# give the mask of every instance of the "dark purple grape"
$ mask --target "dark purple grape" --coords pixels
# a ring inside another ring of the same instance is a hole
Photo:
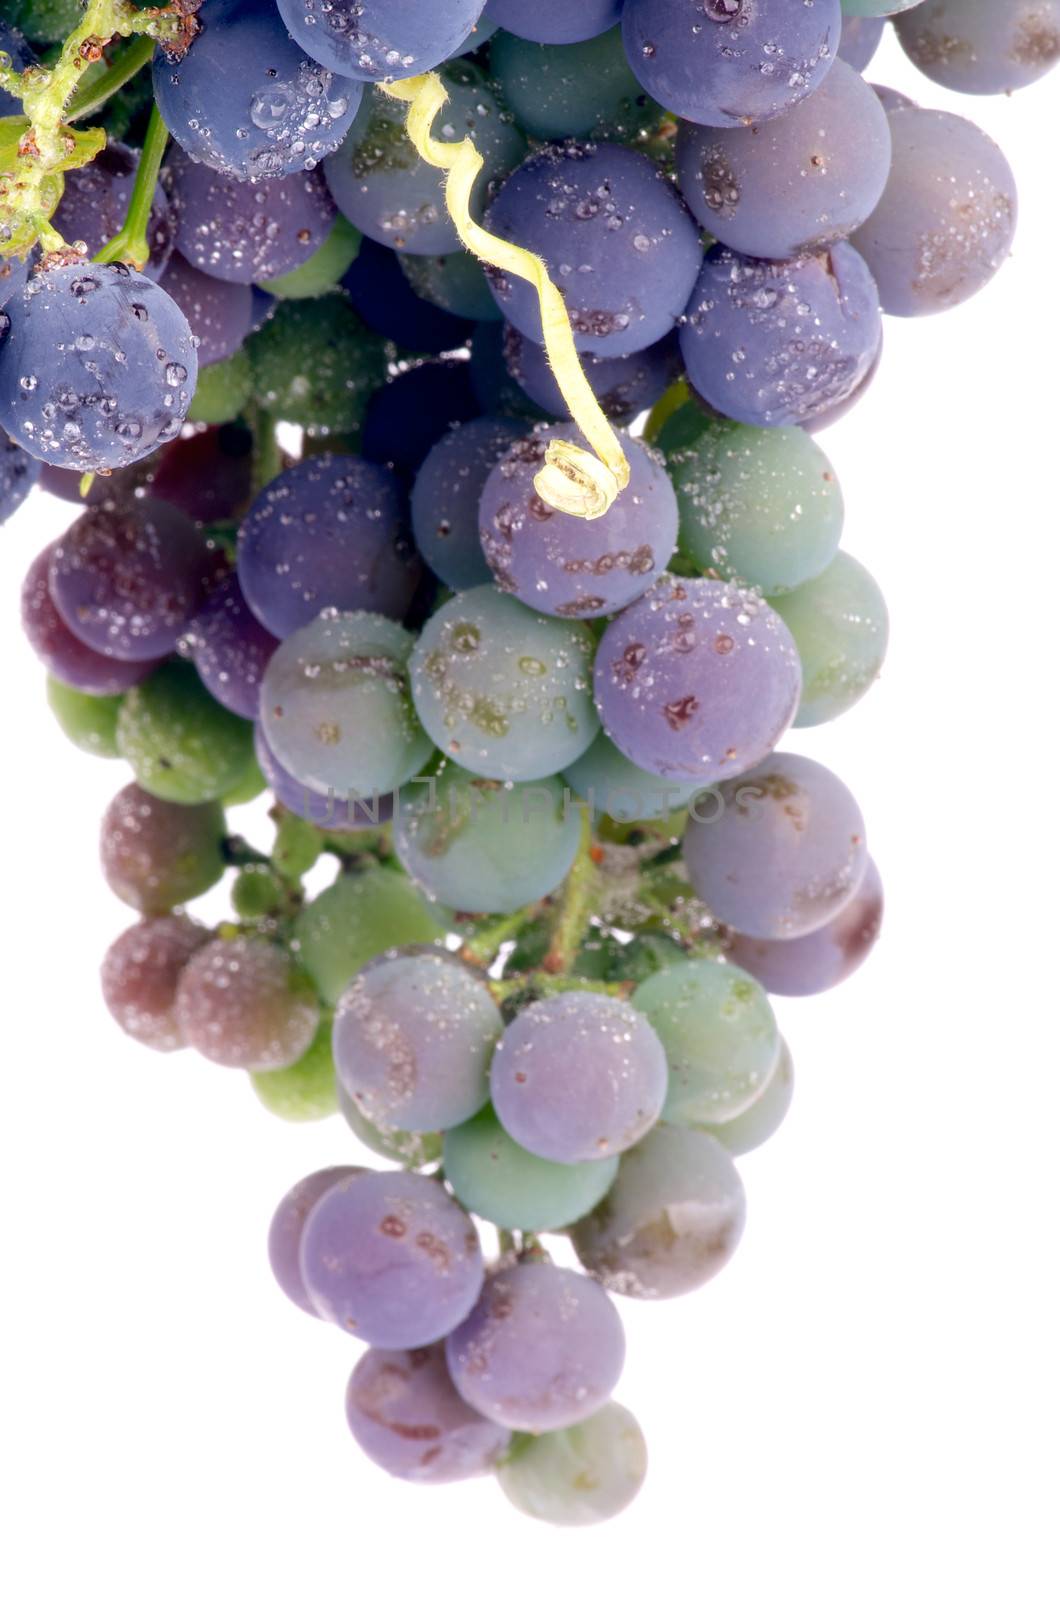
[[[325,240],[334,219],[335,208],[319,171],[300,173],[250,184],[221,175],[178,151],[171,157],[170,165],[180,220],[176,243],[182,255],[203,273],[232,282],[247,284],[284,275],[303,264]]]
[[[24,290],[29,274],[29,262],[0,257],[0,310]],[[0,319],[0,338],[6,329],[3,319]]]
[[[277,1283],[287,1297],[302,1310],[314,1317],[318,1314],[306,1292],[299,1264],[299,1250],[306,1221],[312,1209],[327,1191],[340,1181],[353,1177],[364,1169],[354,1166],[337,1166],[314,1172],[298,1182],[282,1199],[274,1214],[269,1230],[267,1247],[270,1265]]]
[[[0,17],[0,50],[8,56],[14,70],[20,72],[34,64],[35,56],[21,33],[4,19]],[[7,90],[0,88],[0,117],[18,116],[22,114],[21,102]]]
[[[0,429],[0,525],[6,522],[23,502],[40,477],[41,464],[18,446]]]
[[[216,276],[211,276],[190,264],[178,251],[171,256],[162,285],[183,312],[197,341],[198,359],[202,367],[228,358],[240,347],[251,331],[252,315],[252,292],[248,284],[226,281]]]
[[[450,428],[431,449],[416,476],[411,498],[412,529],[420,556],[443,583],[455,591],[490,582],[490,573],[482,549],[479,532],[479,503],[486,480],[504,451],[525,433],[524,426],[510,419],[486,416]]]
[[[511,1432],[477,1413],[460,1396],[449,1373],[443,1344],[406,1351],[367,1350],[353,1370],[347,1390],[346,1413],[351,1432],[367,1456],[384,1470],[401,1479],[421,1483],[446,1483],[473,1477],[493,1469],[509,1442]]]
[[[882,924],[884,901],[882,882],[874,863],[870,858],[856,892],[839,913],[814,931],[791,939],[761,939],[735,934],[726,950],[731,959],[755,977],[770,993],[788,996],[816,995],[844,981],[863,963],[875,943]]]
[[[103,818],[100,840],[101,865],[107,885],[122,900],[147,916],[163,914],[209,890],[221,878],[226,867],[221,847],[225,831],[224,812],[217,802],[189,806],[161,800],[131,782],[114,797]]]
[[[126,1034],[152,1049],[168,1053],[182,1047],[185,1041],[175,1013],[178,980],[189,959],[210,937],[208,930],[180,913],[145,920],[127,929],[108,949],[101,968],[102,995],[111,1015]]]
[[[173,650],[201,605],[210,571],[209,550],[200,533],[182,513],[162,500],[147,499],[87,509],[53,547],[49,575],[50,593],[65,623],[86,645],[102,654],[132,661],[155,661]]]
[[[231,572],[211,593],[191,624],[187,640],[192,659],[206,688],[227,709],[249,720],[255,720],[259,714],[260,688],[265,669],[278,643],[277,639],[263,628],[246,604],[236,574]]]
[[[54,546],[49,546],[34,559],[24,582],[21,601],[23,630],[32,648],[53,676],[62,682],[85,693],[100,695],[117,695],[146,678],[158,663],[153,661],[127,661],[105,656],[87,646],[70,630],[57,609],[50,593],[49,574]]]
[[[489,18],[497,25],[520,38],[547,45],[575,43],[593,38],[617,25],[622,11],[622,0],[582,0],[574,5],[568,0],[489,0],[486,10]]]
[[[228,520],[238,515],[250,497],[252,465],[252,436],[242,425],[233,423],[201,430],[172,442],[155,458],[150,485],[150,494],[175,506],[197,522],[206,524]]]
[[[547,146],[534,153],[504,182],[488,213],[489,230],[541,256],[564,297],[580,352],[619,357],[641,351],[668,335],[683,314],[704,257],[694,221],[660,170],[643,154],[614,144]],[[542,330],[537,295],[529,283],[494,272],[490,287],[507,318],[526,336],[541,342]]]
[[[676,336],[672,334],[645,349],[626,356],[604,357],[587,354],[582,357],[583,370],[606,415],[614,421],[624,422],[651,408],[680,373],[681,365]],[[506,326],[504,338],[504,351],[509,373],[535,404],[553,416],[567,418],[569,412],[542,346],[520,334],[514,327]]]
[[[630,483],[603,515],[590,521],[556,510],[542,501],[534,484],[552,440],[580,442],[581,432],[573,423],[538,427],[531,436],[515,441],[490,473],[482,494],[479,515],[482,548],[497,587],[535,610],[561,617],[590,617],[616,612],[641,596],[666,569],[677,545],[678,502],[662,461],[638,440],[627,437],[621,441],[631,470]]]
[[[463,1321],[475,1305],[483,1280],[484,1267],[478,1238],[471,1220],[436,1179],[405,1171],[360,1173],[328,1190],[309,1215],[301,1241],[300,1268],[308,1296],[319,1315],[359,1338],[385,1349],[406,1349],[436,1342]]]
[[[36,457],[62,467],[95,472],[131,464],[178,435],[194,392],[198,366],[193,338],[184,315],[158,284],[118,262],[105,266],[84,263],[34,272],[21,295],[8,306],[12,327],[0,349],[0,426]]]
[[[472,1408],[500,1425],[535,1434],[565,1427],[587,1418],[604,1404],[621,1375],[626,1350],[621,1321],[606,1292],[590,1279],[547,1262],[529,1260],[491,1274],[471,1315],[449,1337],[446,1344],[447,1362],[456,1388]]]
[[[805,423],[833,408],[860,388],[877,355],[881,336],[879,298],[870,270],[856,250],[843,241],[829,250],[786,263],[744,257],[718,244],[707,254],[679,338],[689,381],[706,403],[735,420],[760,427]]]
[[[456,349],[465,343],[473,331],[474,324],[420,298],[412,289],[393,250],[366,237],[362,242],[357,256],[341,282],[361,318],[370,329],[407,350],[427,354],[439,354]]]
[[[279,0],[280,15],[293,36],[310,55],[332,71],[367,81],[412,76],[438,66],[461,48],[479,20],[485,0],[374,0]]]
[[[237,568],[247,603],[266,629],[283,639],[318,617],[324,609],[376,611],[398,620],[407,612],[421,570],[406,534],[406,508],[400,487],[385,466],[353,456],[325,454],[304,459],[272,480],[253,502],[240,531]]]
[[[65,173],[61,200],[52,218],[52,224],[66,240],[84,243],[90,259],[122,229],[134,187],[140,153],[117,141],[111,141],[89,164]],[[176,219],[159,182],[155,187],[147,233],[150,256],[142,271],[146,277],[159,282],[167,268],[176,235]]]
[[[469,421],[481,413],[467,360],[426,361],[400,374],[375,392],[367,404],[361,439],[361,450],[367,459],[391,465],[399,474],[412,478],[435,443],[454,425]]]
[[[864,72],[875,54],[883,36],[886,20],[883,16],[872,17],[843,16],[842,29],[837,55],[858,73]]]
[[[177,995],[177,1016],[187,1043],[215,1064],[257,1071],[275,1070],[294,1065],[312,1044],[320,1019],[319,1004],[309,980],[298,968],[286,949],[263,939],[239,936],[212,940],[192,957],[181,975]]]

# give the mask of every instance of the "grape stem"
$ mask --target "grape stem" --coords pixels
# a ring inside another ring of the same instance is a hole
[[[256,404],[252,403],[244,410],[243,417],[251,432],[253,440],[252,463],[252,498],[257,496],[283,469],[283,460],[273,420]]]
[[[155,40],[149,36],[141,36],[118,54],[105,71],[87,85],[82,85],[72,96],[66,111],[66,121],[72,122],[91,115],[101,109],[115,93],[134,77],[150,60],[155,50]]]
[[[602,994],[617,998],[626,998],[633,990],[636,984],[627,980],[611,982],[566,975],[553,976],[545,973],[527,973],[517,977],[489,980],[488,987],[494,998],[500,1003],[517,1000],[525,1003],[559,993],[581,992]]]
[[[142,271],[149,261],[150,251],[148,232],[157,181],[169,135],[156,104],[152,110],[136,172],[133,190],[122,229],[93,258],[100,264],[124,262]]]
[[[597,889],[597,879],[590,807],[582,806],[580,818],[580,836],[577,852],[563,888],[554,924],[551,942],[542,964],[545,973],[553,975],[565,974],[569,971],[587,931],[594,908]]]
[[[689,400],[691,391],[686,380],[682,377],[669,387],[657,401],[649,413],[645,423],[643,437],[647,443],[654,444],[668,419]]]
[[[463,959],[476,966],[489,967],[495,959],[506,942],[516,941],[529,925],[539,918],[543,908],[541,902],[537,902],[508,915],[484,920],[462,945],[460,952]]]

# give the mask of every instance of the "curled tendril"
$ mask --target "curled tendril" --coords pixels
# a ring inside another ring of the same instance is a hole
[[[528,250],[489,233],[471,217],[471,193],[484,161],[468,137],[456,142],[436,141],[431,131],[435,118],[447,101],[447,92],[436,73],[380,84],[382,91],[408,104],[407,133],[421,158],[445,172],[446,204],[462,243],[478,258],[503,273],[523,279],[535,288],[540,304],[544,346],[554,376],[571,415],[594,453],[567,441],[551,440],[544,463],[534,480],[541,499],[558,511],[589,520],[602,516],[629,482],[629,463],[583,372],[563,298],[549,277],[545,262]]]

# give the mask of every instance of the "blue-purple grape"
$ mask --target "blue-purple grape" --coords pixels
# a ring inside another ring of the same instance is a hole
[[[888,644],[889,618],[883,594],[867,569],[844,551],[839,551],[825,571],[772,602],[792,633],[800,658],[804,685],[794,726],[807,727],[829,721],[849,710],[866,693],[880,673]]]
[[[469,251],[462,250],[429,256],[393,252],[393,256],[420,306],[425,302],[464,321],[501,320],[501,315],[490,290],[483,266]],[[442,349],[456,348],[451,339]],[[457,342],[464,343],[465,335]],[[466,333],[473,332],[473,325]]]
[[[362,1114],[381,1129],[426,1133],[454,1127],[476,1114],[489,1098],[489,1063],[504,1027],[500,1012],[485,983],[456,956],[440,951],[394,952],[378,957],[361,970],[343,994],[334,1019],[333,1050],[339,1080]]]
[[[392,815],[393,803],[390,795],[379,795],[363,798],[333,790],[324,794],[317,793],[287,771],[274,754],[259,722],[255,727],[254,740],[256,760],[267,785],[281,806],[322,831],[343,833],[376,828],[387,823]]]
[[[269,1263],[277,1283],[287,1297],[302,1310],[314,1317],[318,1314],[305,1289],[299,1263],[299,1248],[307,1219],[315,1204],[336,1184],[364,1170],[354,1166],[335,1166],[312,1173],[298,1182],[282,1199],[271,1221],[267,1243]]]
[[[405,126],[407,106],[378,90],[369,91],[343,145],[323,164],[329,188],[341,212],[367,237],[397,250],[432,255],[458,250],[461,244],[444,200],[442,173],[419,157],[408,138]],[[455,61],[440,73],[449,101],[438,122],[444,138],[449,141],[470,136],[483,159],[484,166],[472,192],[472,212],[479,220],[495,185],[521,161],[527,144],[481,69],[468,61]]]
[[[464,1208],[502,1228],[541,1232],[565,1229],[594,1208],[606,1192],[618,1171],[618,1156],[591,1161],[558,1163],[535,1156],[511,1138],[488,1106],[473,1119],[447,1131],[442,1152],[446,1179]]]
[[[558,617],[600,616],[618,611],[644,594],[669,563],[677,544],[678,508],[671,482],[659,457],[637,440],[627,436],[621,441],[631,471],[630,482],[606,512],[591,521],[556,510],[543,502],[534,484],[552,440],[579,442],[580,430],[570,423],[538,427],[529,437],[515,441],[493,469],[483,489],[479,517],[482,547],[497,587],[538,611]]]
[[[355,309],[369,328],[407,350],[425,354],[439,354],[457,349],[465,343],[474,328],[471,322],[421,298],[402,269],[396,251],[371,239],[363,239],[356,258],[343,277],[342,283]]]
[[[691,296],[702,260],[702,248],[694,221],[660,170],[645,155],[615,144],[549,146],[535,152],[504,182],[486,219],[490,231],[541,256],[564,297],[579,351],[596,355],[627,356],[658,342],[675,327]],[[491,278],[493,292],[506,317],[527,337],[542,342],[538,297],[529,283],[494,272]]]
[[[317,1314],[353,1335],[383,1349],[408,1349],[436,1342],[463,1322],[477,1302],[485,1272],[477,1234],[469,1217],[435,1179],[406,1171],[360,1173],[329,1189],[312,1209],[302,1234],[299,1259],[303,1283]]]
[[[852,245],[842,242],[829,249],[785,263],[744,257],[718,244],[707,254],[679,337],[689,383],[708,404],[726,416],[756,426],[804,424],[831,411],[859,389],[872,368],[881,340],[880,302],[870,269]]]
[[[408,609],[420,570],[406,536],[406,513],[399,486],[386,467],[352,456],[327,453],[307,458],[284,470],[261,491],[242,522],[238,550],[238,577],[248,604],[263,626],[280,639],[315,621],[323,610],[378,612],[399,621]]]
[[[24,501],[40,477],[41,464],[0,430],[0,527],[9,519]],[[476,546],[478,542],[476,525],[475,534]]]
[[[899,41],[913,63],[933,81],[959,93],[984,94],[1010,93],[1035,82],[1054,67],[1060,59],[1060,3],[1056,0],[1025,0],[1021,5],[1009,0],[924,0],[914,11],[894,19]]]
[[[532,1259],[497,1271],[488,1278],[472,1313],[449,1336],[445,1347],[449,1369],[459,1393],[474,1409],[499,1424],[534,1434],[565,1427],[585,1419],[605,1403],[622,1373],[626,1343],[618,1313],[601,1286],[575,1272]]]
[[[309,980],[284,948],[265,939],[241,936],[216,938],[195,953],[183,969],[177,986],[176,1015],[186,1042],[206,1058],[222,1066],[264,1071],[290,1067],[306,1053],[316,1036],[321,1011]]]
[[[1010,253],[1017,217],[1017,191],[1011,168],[997,145],[973,123],[949,113],[910,107],[891,112],[888,118],[892,136],[892,168],[881,201],[852,241],[875,276],[882,308],[889,315],[916,316],[942,311],[969,299],[991,280]]]
[[[162,500],[148,499],[87,509],[52,548],[49,573],[50,593],[66,625],[91,649],[122,660],[153,661],[170,653],[203,603],[210,574],[210,552],[201,534],[184,514]]]
[[[152,71],[155,101],[169,131],[191,158],[229,176],[245,180],[286,176],[312,167],[341,143],[361,102],[364,84],[350,77],[337,76],[299,48],[276,11],[253,0],[213,0],[200,12],[200,27],[181,59],[173,60],[163,49],[157,50]]]
[[[138,460],[178,435],[194,391],[198,365],[193,338],[185,316],[158,284],[121,264],[81,264],[51,267],[33,274],[20,296],[8,305],[11,329],[0,347],[0,425],[32,455],[58,466],[92,472],[117,468]]]
[[[732,127],[777,117],[793,108],[822,82],[834,60],[841,33],[840,0],[750,0],[626,0],[622,15],[623,37],[632,69],[647,92],[671,112],[688,121],[719,127]]]
[[[171,154],[169,164],[179,219],[177,246],[189,263],[208,275],[244,285],[281,276],[303,265],[324,242],[333,224],[336,209],[319,170],[246,183],[214,171],[178,151]]]
[[[644,1136],[661,1113],[668,1086],[667,1060],[662,1042],[652,1025],[627,1002],[607,995],[572,990],[531,1003],[509,1024],[494,1054],[491,1071],[491,1094],[494,1108],[507,1133],[521,1145],[547,1161],[570,1162],[604,1159],[624,1152]]]
[[[729,1261],[742,1235],[745,1218],[745,1190],[730,1154],[712,1135],[695,1129],[660,1124],[622,1158],[615,1182],[599,1206],[570,1231],[581,1264],[610,1291],[644,1299],[668,1298],[694,1290],[709,1281]]]
[[[119,695],[148,676],[158,663],[150,661],[127,661],[104,655],[88,647],[70,630],[56,607],[50,591],[49,576],[54,546],[48,546],[34,559],[24,582],[21,600],[22,627],[31,647],[53,676],[62,683],[83,693],[101,696]]]
[[[100,970],[104,1004],[123,1032],[149,1048],[169,1053],[182,1047],[185,1042],[176,1014],[176,989],[187,960],[209,940],[208,930],[180,913],[149,918],[130,927],[109,947]]]
[[[291,775],[319,794],[361,797],[391,793],[421,769],[431,752],[430,739],[418,722],[409,698],[408,665],[413,636],[385,616],[365,612],[325,613],[285,639],[270,660],[262,683],[262,721],[269,745]]]
[[[515,1509],[544,1522],[558,1526],[588,1526],[607,1520],[624,1510],[638,1494],[647,1473],[647,1451],[643,1433],[630,1411],[611,1400],[590,1417],[570,1427],[525,1439],[501,1462],[497,1474],[500,1486]]]
[[[225,831],[224,812],[215,801],[189,806],[162,800],[130,782],[114,797],[103,817],[100,834],[100,860],[104,878],[112,892],[145,916],[160,916],[206,892],[221,879],[225,869],[222,846]]]
[[[332,71],[368,81],[410,77],[438,66],[462,48],[481,17],[484,0],[447,0],[441,5],[435,0],[278,0],[280,15],[293,36],[310,55]]]
[[[680,362],[676,336],[670,335],[654,345],[628,356],[602,357],[585,354],[581,359],[583,370],[605,414],[614,421],[626,422],[652,407],[679,374]],[[569,413],[543,347],[508,326],[505,331],[504,352],[510,374],[535,404],[554,416],[566,418]]]
[[[591,39],[616,26],[621,16],[623,0],[583,0],[572,6],[568,0],[488,0],[487,15],[495,24],[520,38],[547,45],[566,44]]]
[[[886,21],[884,17],[866,17],[844,16],[837,56],[860,74],[866,70],[882,39]]]
[[[873,948],[882,925],[884,903],[883,886],[877,869],[870,857],[854,895],[838,913],[814,931],[794,938],[764,939],[735,934],[730,943],[729,954],[771,993],[789,996],[815,995],[839,984],[857,970]]]
[[[909,97],[889,87],[873,83],[872,88],[888,116],[892,111],[904,108],[916,108],[916,102]]]
[[[835,917],[856,894],[868,862],[864,819],[850,790],[827,768],[801,755],[776,751],[758,766],[719,788],[723,806],[708,822],[691,819],[684,835],[684,858],[694,889],[716,917],[740,933],[756,938],[787,939],[810,933]]]
[[[649,1020],[665,1051],[669,1074],[663,1117],[669,1123],[693,1127],[725,1123],[745,1111],[762,1092],[776,1066],[780,1040],[776,1019],[762,986],[739,967],[708,959],[680,961],[653,974],[637,987],[631,1001]]]
[[[35,57],[20,31],[4,19],[0,18],[0,51],[6,55],[12,68],[21,73],[34,63]],[[0,88],[0,117],[18,116],[22,114],[21,102],[6,89]]]
[[[870,216],[884,191],[890,164],[891,140],[886,113],[870,86],[845,62],[837,62],[817,90],[778,121],[724,129],[709,129],[686,123],[680,129],[677,146],[677,174],[682,195],[699,222],[723,245],[749,256],[782,260],[831,245],[850,234]]]
[[[432,447],[417,474],[411,496],[412,531],[419,554],[440,580],[456,592],[490,582],[491,576],[480,542],[478,517],[479,503],[488,476],[507,448],[524,435],[525,429],[518,422],[500,417],[478,417],[450,428]]]
[[[400,797],[394,829],[394,848],[404,868],[430,898],[453,910],[476,913],[509,914],[556,890],[573,864],[581,832],[577,809],[567,804],[562,784],[554,777],[541,778],[530,784],[504,784],[476,777],[449,762],[425,784],[408,785]]]
[[[205,686],[220,704],[238,716],[254,721],[259,715],[261,683],[268,663],[278,644],[277,639],[264,628],[247,606],[236,574],[232,573],[215,586],[193,620],[188,634],[187,643],[191,658]]]
[[[201,271],[189,262],[177,251],[169,259],[162,286],[184,314],[196,340],[200,368],[228,359],[239,349],[252,330],[252,294],[250,285],[228,281]]]
[[[433,446],[452,428],[478,417],[480,408],[472,382],[469,364],[466,360],[427,361],[400,373],[376,389],[367,404],[361,436],[361,450],[367,459],[391,466],[405,481],[411,481]]]
[[[573,762],[591,743],[600,725],[592,704],[591,668],[593,637],[585,622],[547,617],[488,585],[463,592],[447,602],[428,620],[412,653],[410,665],[413,700],[421,722],[435,744],[461,766],[483,777],[521,782],[554,775]]]
[[[351,1375],[346,1396],[346,1415],[352,1434],[369,1459],[392,1475],[411,1482],[437,1484],[463,1480],[492,1470],[510,1443],[510,1431],[480,1415],[461,1398],[451,1379],[442,1344],[407,1351],[369,1350],[362,1356]]]
[[[698,781],[680,783],[668,782],[633,765],[602,730],[587,751],[563,773],[564,782],[596,811],[601,812],[619,822],[657,820],[684,805],[703,787]]]
[[[120,231],[124,223],[133,191],[139,160],[138,152],[113,139],[88,165],[67,172],[64,177],[62,197],[51,219],[53,225],[64,238],[85,244],[91,258]],[[162,186],[159,182],[155,187],[147,228],[147,241],[151,255],[143,270],[144,276],[159,281],[165,272],[173,249],[177,223]]]
[[[0,310],[25,289],[29,274],[29,261],[0,257]],[[0,332],[6,331],[6,323],[0,323]]]
[[[610,623],[598,647],[594,672],[596,703],[605,731],[626,757],[645,771],[678,781],[696,779],[704,786],[754,766],[774,747],[794,717],[802,683],[797,651],[787,627],[754,592],[714,580],[666,578]]]

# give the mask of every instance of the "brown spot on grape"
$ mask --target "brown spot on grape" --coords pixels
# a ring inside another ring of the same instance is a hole
[[[397,1216],[390,1214],[383,1218],[379,1226],[379,1231],[384,1235],[391,1238],[402,1238],[407,1231],[406,1224]]]
[[[690,694],[668,703],[663,708],[663,714],[670,728],[674,731],[678,731],[689,722],[699,708],[699,700],[694,694]]]

